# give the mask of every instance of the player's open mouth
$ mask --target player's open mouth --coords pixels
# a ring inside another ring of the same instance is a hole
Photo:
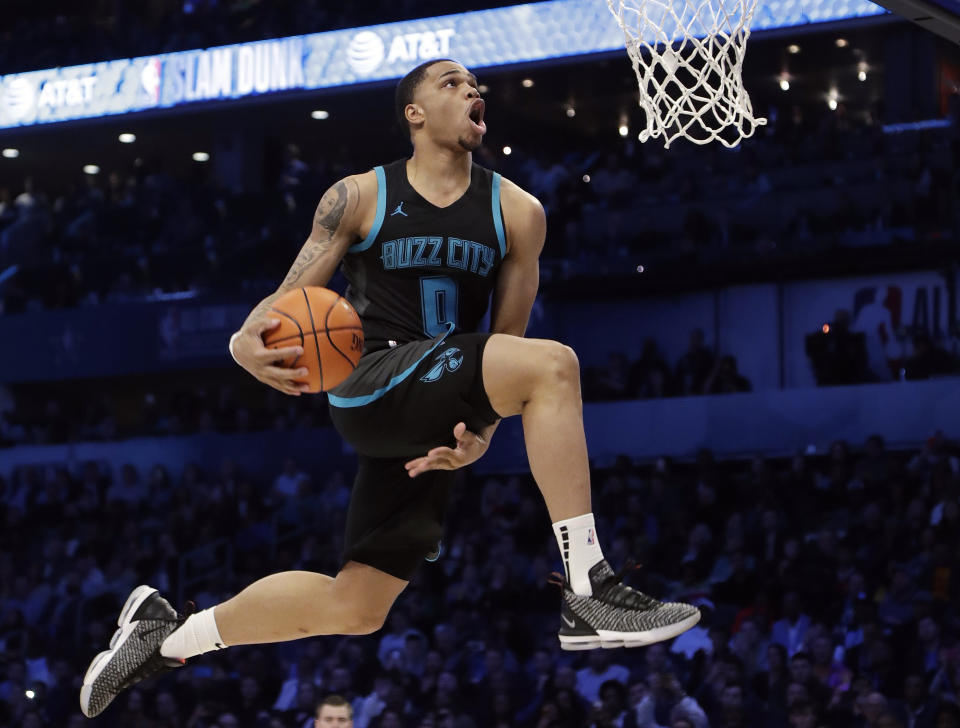
[[[476,99],[472,104],[468,112],[468,116],[472,124],[480,134],[485,134],[486,130],[486,126],[483,119],[485,108],[485,102],[481,99]]]

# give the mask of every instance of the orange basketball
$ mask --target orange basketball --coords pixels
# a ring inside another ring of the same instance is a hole
[[[343,382],[355,369],[361,357],[364,345],[364,336],[360,318],[348,301],[335,292],[325,288],[313,286],[294,289],[285,293],[272,304],[268,315],[280,319],[280,325],[264,334],[265,345],[270,349],[300,345],[305,351],[300,357],[287,357],[281,364],[287,367],[306,367],[309,371],[303,383],[308,384],[310,392],[328,391]]]

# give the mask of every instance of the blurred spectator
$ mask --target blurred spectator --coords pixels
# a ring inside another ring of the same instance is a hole
[[[358,726],[589,726],[709,728],[718,726],[848,728],[929,728],[952,724],[958,691],[957,627],[950,606],[957,597],[952,555],[960,546],[960,473],[954,466],[958,445],[940,434],[917,452],[889,447],[874,436],[857,449],[836,441],[828,454],[722,460],[702,451],[695,461],[666,461],[636,466],[627,459],[593,471],[596,515],[614,525],[607,555],[619,562],[634,547],[653,555],[633,576],[659,597],[692,600],[702,607],[702,623],[673,642],[636,650],[562,653],[556,643],[556,592],[538,594],[538,584],[557,560],[548,534],[529,533],[522,478],[464,473],[451,510],[450,547],[437,564],[425,564],[397,606],[386,629],[372,639],[330,637],[246,649],[244,660],[213,654],[183,672],[141,684],[118,700],[109,719],[122,726],[209,728],[316,728],[323,711],[351,715]],[[110,625],[127,591],[139,582],[157,584],[175,599],[194,597],[206,603],[233,592],[270,567],[300,568],[303,560],[335,565],[343,525],[345,476],[325,472],[332,503],[313,513],[311,492],[291,510],[275,495],[277,461],[269,458],[249,472],[234,462],[142,463],[117,444],[114,459],[12,468],[4,473],[0,501],[0,724],[77,727],[76,689],[88,660],[110,637]],[[181,555],[219,539],[230,545],[232,569],[221,563],[199,582],[182,582]],[[320,694],[341,695],[345,703],[317,710]],[[221,532],[218,523],[243,518],[243,532]],[[278,514],[290,519],[279,533],[271,525]]]
[[[627,709],[627,691],[624,684],[616,680],[608,680],[601,685],[599,693],[600,699],[595,705],[591,713],[591,728],[637,728],[637,724],[633,713]]]
[[[904,377],[909,380],[927,379],[934,376],[955,373],[960,370],[960,363],[955,356],[935,344],[925,330],[913,336],[913,355],[907,359],[904,365],[905,372]]]
[[[857,705],[858,711],[862,718],[864,728],[879,728],[881,721],[886,713],[888,708],[888,702],[885,696],[878,692],[871,692],[858,700]]]
[[[652,398],[670,396],[673,392],[670,370],[665,361],[660,354],[655,340],[647,337],[643,342],[640,358],[632,365],[630,373],[631,389],[635,396],[639,398]]]
[[[613,655],[605,650],[594,650],[589,653],[588,660],[588,666],[578,671],[576,677],[576,690],[584,700],[591,704],[597,702],[600,696],[600,686],[610,680],[614,680],[625,686],[629,680],[629,670],[621,665],[613,663]]]
[[[391,652],[396,652],[402,655],[406,647],[408,637],[413,636],[423,642],[424,636],[417,630],[412,628],[406,610],[401,607],[391,610],[387,622],[388,631],[381,637],[377,654],[381,662],[385,665]]]
[[[704,335],[702,330],[698,328],[691,332],[687,351],[678,360],[675,371],[675,379],[678,394],[684,395],[704,394],[704,386],[714,367],[714,353],[704,345]]]
[[[809,616],[801,612],[799,594],[792,591],[784,594],[782,608],[782,618],[774,623],[772,629],[771,641],[784,646],[791,658],[800,651],[805,643],[806,634],[810,627],[811,621]]]
[[[305,473],[299,470],[293,458],[288,458],[284,460],[283,471],[278,475],[274,481],[274,491],[283,498],[291,498],[297,496],[299,492],[301,481],[307,477]]]
[[[835,314],[833,322],[824,326],[822,331],[807,335],[806,340],[806,352],[810,359],[816,380],[818,385],[823,386],[861,383],[869,380],[867,364],[865,338],[863,333],[850,331],[850,312],[844,309],[838,309]]]
[[[638,728],[658,728],[665,725],[671,725],[676,719],[681,717],[691,722],[694,728],[708,728],[708,720],[702,708],[692,696],[686,695],[674,672],[660,672],[649,675],[649,690],[635,706],[636,719]]]
[[[715,607],[712,601],[703,597],[690,600],[693,605],[698,607],[701,612],[701,619],[699,623],[676,638],[671,642],[670,649],[671,654],[683,655],[686,659],[693,659],[698,652],[702,651],[704,655],[709,656],[713,654],[713,644],[708,635],[708,626],[711,622]]]
[[[939,701],[936,696],[931,696],[928,691],[928,687],[923,675],[914,673],[906,676],[904,682],[902,699],[893,701],[891,705],[891,711],[897,718],[904,728],[936,728],[934,718],[939,706]]]
[[[314,728],[326,728],[330,727],[345,728],[354,728],[353,711],[348,702],[340,695],[332,694],[325,698],[316,709],[316,717],[314,723]]]
[[[145,501],[147,494],[147,486],[141,480],[137,470],[132,464],[125,464],[121,470],[121,477],[107,490],[106,497],[107,504],[121,502],[129,506],[136,506]]]
[[[607,367],[600,371],[595,384],[594,397],[600,400],[614,400],[628,398],[633,394],[630,390],[630,369],[626,355],[621,352],[613,352],[609,355]]]
[[[890,580],[886,593],[878,604],[877,613],[882,622],[891,627],[896,627],[904,624],[913,618],[915,613],[915,602],[918,595],[911,575],[903,563],[895,562],[890,567]]]
[[[704,392],[711,394],[721,394],[741,392],[747,392],[751,390],[750,382],[738,372],[736,358],[730,355],[720,357],[704,384]]]

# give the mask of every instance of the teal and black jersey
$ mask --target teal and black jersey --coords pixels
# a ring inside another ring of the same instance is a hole
[[[366,343],[364,355],[350,377],[327,393],[332,423],[357,453],[359,465],[347,518],[343,563],[357,561],[407,581],[442,537],[444,516],[453,483],[453,472],[432,470],[411,481],[404,463],[440,445],[454,447],[453,429],[460,421],[477,434],[499,420],[483,384],[482,363],[490,333],[475,333],[487,310],[506,248],[500,200],[501,176],[474,164],[468,189],[462,196],[446,208],[438,208],[416,192],[407,180],[405,159],[375,169],[378,191],[374,224],[365,240],[350,247],[341,264],[350,285],[345,295],[362,319]]]
[[[376,219],[366,239],[349,248],[341,267],[350,285],[345,295],[362,319],[366,343],[365,353],[441,335],[476,331],[489,306],[490,298],[506,249],[500,201],[500,175],[473,163],[469,188],[459,199],[443,209],[431,204],[412,188],[407,178],[405,158],[375,169],[378,188]]]

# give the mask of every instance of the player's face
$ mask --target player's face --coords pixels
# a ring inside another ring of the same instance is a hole
[[[485,104],[478,91],[476,78],[462,65],[451,62],[438,62],[429,67],[415,94],[414,105],[419,106],[422,114],[423,128],[432,139],[442,144],[456,145],[463,150],[474,151],[481,143],[487,127],[484,121]]]
[[[350,716],[349,706],[344,705],[335,707],[328,705],[323,705],[315,722],[315,728],[353,728],[353,722]]]

